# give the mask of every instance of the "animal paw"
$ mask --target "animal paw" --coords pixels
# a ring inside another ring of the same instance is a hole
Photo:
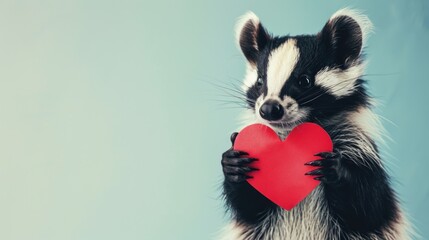
[[[342,163],[342,157],[340,152],[336,151],[332,152],[322,152],[314,155],[322,158],[321,159],[305,163],[305,165],[320,167],[316,169],[309,172],[305,173],[305,175],[315,176],[314,179],[329,184],[336,184],[341,183],[349,177],[348,171]]]
[[[227,181],[237,183],[247,181],[245,180],[253,177],[249,175],[250,172],[258,170],[258,169],[249,166],[249,164],[257,160],[256,158],[250,158],[246,152],[234,150],[232,147],[222,154],[222,158],[221,162],[226,182]],[[237,133],[233,133],[231,136],[231,140],[232,144],[234,144]]]

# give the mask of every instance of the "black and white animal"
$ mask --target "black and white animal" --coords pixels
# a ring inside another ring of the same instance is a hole
[[[324,159],[309,162],[308,165],[317,166],[317,169],[307,173],[322,183],[309,196],[290,211],[283,210],[263,196],[246,182],[249,172],[258,170],[250,167],[250,163],[257,160],[252,158],[245,153],[229,149],[221,156],[224,175],[224,194],[228,208],[231,212],[232,220],[225,230],[222,240],[283,239],[304,240],[369,239],[376,240],[411,239],[407,223],[382,162],[376,143],[379,139],[381,128],[378,118],[371,110],[372,102],[362,78],[365,65],[364,56],[362,50],[372,25],[367,17],[352,9],[342,9],[334,14],[319,33],[312,35],[288,36],[273,36],[268,33],[254,13],[250,12],[244,15],[238,23],[237,36],[238,43],[247,61],[247,72],[243,87],[250,123],[263,123],[275,129],[280,136],[285,137],[292,128],[303,122],[313,122],[322,126],[330,135],[334,144],[334,151],[317,154]],[[233,144],[237,134],[230,136]]]

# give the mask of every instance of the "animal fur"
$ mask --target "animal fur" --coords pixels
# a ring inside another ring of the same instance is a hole
[[[288,36],[274,37],[267,32],[255,14],[250,12],[243,16],[237,25],[237,41],[247,61],[247,71],[242,90],[249,108],[246,112],[246,124],[262,123],[274,128],[281,137],[286,137],[292,128],[303,122],[314,122],[322,126],[330,135],[333,141],[335,154],[327,158],[333,165],[323,166],[316,176],[322,183],[305,199],[290,211],[283,210],[271,202],[254,189],[245,181],[247,173],[254,170],[249,167],[252,159],[231,149],[224,153],[222,162],[225,175],[224,188],[224,196],[232,217],[230,224],[225,229],[221,240],[288,239],[294,240],[345,239],[358,240],[362,239],[382,240],[411,239],[409,228],[395,193],[392,189],[376,144],[381,138],[383,129],[377,117],[371,110],[373,104],[362,78],[365,67],[365,62],[362,50],[369,34],[372,30],[372,24],[366,16],[354,10],[344,8],[333,14],[321,31],[315,35]],[[264,112],[263,106],[274,102],[280,108],[275,117],[272,105]]]

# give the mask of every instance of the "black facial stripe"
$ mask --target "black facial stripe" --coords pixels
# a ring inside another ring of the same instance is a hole
[[[338,99],[332,95],[327,92],[327,90],[322,87],[316,86],[315,89],[317,89],[318,93],[313,95],[311,99],[314,100],[308,100],[300,101],[299,104],[301,106],[307,106],[311,108],[310,116],[311,120],[315,121],[319,119],[328,119],[333,117],[344,112],[352,112],[363,106],[370,107],[369,97],[366,92],[365,81],[359,78],[356,83],[356,87],[355,91],[351,94],[347,96],[342,97]]]
[[[309,119],[320,119],[332,117],[340,112],[347,111],[352,111],[360,106],[364,106],[368,104],[368,97],[362,80],[356,80],[356,88],[353,93],[348,96],[338,99],[326,89],[316,84],[309,89],[305,89],[299,88],[297,81],[301,75],[306,74],[314,80],[316,73],[325,68],[330,68],[339,67],[335,61],[335,57],[327,47],[315,36],[304,35],[293,37],[296,41],[296,45],[299,50],[300,56],[294,69],[282,88],[279,96],[283,101],[286,95],[297,101],[299,107],[306,107],[309,111]],[[249,88],[247,92],[247,97],[251,100],[248,105],[254,109],[256,99],[262,94],[267,95],[267,81],[271,80],[267,78],[267,73],[268,61],[271,53],[291,37],[288,36],[284,37],[275,37],[270,39],[257,57],[258,76],[262,77],[264,84],[258,88],[255,78],[255,85]]]
[[[255,104],[256,100],[260,95],[260,91],[256,84],[255,84],[249,88],[246,93],[247,100],[247,104],[253,109],[255,108]]]

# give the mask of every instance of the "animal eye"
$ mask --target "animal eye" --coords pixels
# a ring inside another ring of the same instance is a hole
[[[308,89],[312,87],[314,83],[313,84],[313,80],[307,75],[302,75],[298,78],[298,82],[297,83],[300,88],[304,89]]]
[[[258,77],[256,84],[259,88],[260,87],[263,85],[263,81],[262,77]]]

